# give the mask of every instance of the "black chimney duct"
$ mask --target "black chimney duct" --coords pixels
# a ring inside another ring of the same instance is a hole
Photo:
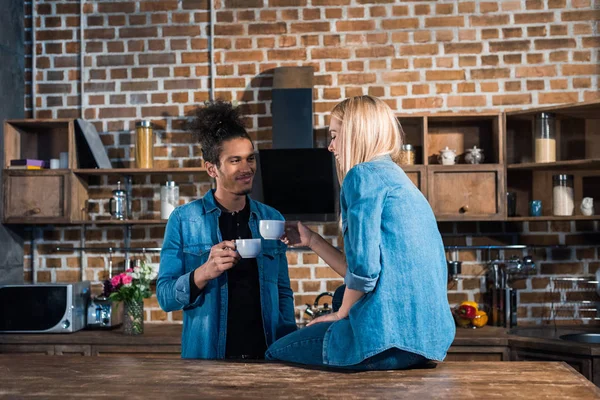
[[[314,147],[313,128],[313,85],[314,67],[309,66],[305,67],[283,67],[275,68],[273,81],[272,98],[272,149],[297,149]]]

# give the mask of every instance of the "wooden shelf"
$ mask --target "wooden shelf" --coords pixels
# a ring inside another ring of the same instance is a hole
[[[40,169],[36,170],[26,169],[16,169],[6,168],[2,171],[6,175],[17,175],[21,176],[28,175],[36,176],[45,175],[53,175],[69,173],[72,170],[66,169]]]
[[[600,168],[600,159],[586,159],[582,160],[578,160],[562,161],[547,163],[529,163],[509,164],[506,169],[515,170],[545,170],[568,169],[568,170],[585,169]]]
[[[427,168],[433,171],[461,172],[491,171],[496,171],[502,168],[502,164],[487,164],[459,164],[449,165],[433,164],[427,165]]]
[[[598,117],[598,108],[600,105],[600,100],[592,100],[592,101],[558,105],[554,106],[543,107],[532,109],[507,112],[505,116],[518,119],[529,119],[541,112],[551,112],[556,113],[559,117],[564,116],[572,118],[597,119]]]
[[[203,167],[190,167],[186,168],[172,168],[154,169],[123,168],[103,169],[77,169],[73,170],[75,174],[85,176],[90,176],[94,175],[98,176],[107,175],[153,175],[164,174],[179,175],[201,173],[199,172],[206,173],[206,169]]]
[[[139,220],[132,219],[127,220],[92,220],[78,221],[74,221],[70,224],[79,225],[161,225],[166,224],[167,220],[159,219],[154,220],[146,219],[137,219]]]
[[[520,221],[523,222],[546,221],[560,221],[583,220],[600,220],[600,215],[585,216],[581,215],[575,215],[571,216],[551,216],[529,217],[531,216],[525,217],[508,217],[506,220],[511,223],[512,221],[516,222]]]

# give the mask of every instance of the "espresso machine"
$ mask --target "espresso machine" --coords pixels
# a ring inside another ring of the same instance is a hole
[[[536,272],[536,267],[531,256],[526,256],[521,260],[515,256],[508,260],[501,260],[497,259],[489,262],[486,275],[486,303],[490,305],[491,309],[489,315],[489,325],[511,328],[517,326],[517,290],[511,287],[511,282],[517,279],[523,278]]]

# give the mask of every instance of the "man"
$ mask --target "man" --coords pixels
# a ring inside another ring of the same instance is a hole
[[[216,180],[216,190],[211,190],[202,198],[177,208],[170,217],[166,228],[157,283],[157,298],[162,309],[168,312],[183,309],[182,357],[210,359],[263,359],[266,348],[277,339],[296,329],[293,304],[293,293],[290,287],[285,245],[281,241],[263,240],[261,253],[255,258],[241,259],[235,248],[235,239],[259,238],[259,220],[283,220],[282,215],[274,209],[249,198],[256,169],[255,151],[237,109],[228,103],[217,101],[199,109],[190,127],[199,137],[208,174]]]

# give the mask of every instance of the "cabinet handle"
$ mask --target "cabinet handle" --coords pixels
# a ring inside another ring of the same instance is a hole
[[[469,206],[467,205],[465,205],[463,206],[459,209],[459,211],[462,215],[463,214],[469,211]]]
[[[31,212],[33,214],[39,214],[41,211],[41,209],[36,207],[37,208],[32,209]]]

